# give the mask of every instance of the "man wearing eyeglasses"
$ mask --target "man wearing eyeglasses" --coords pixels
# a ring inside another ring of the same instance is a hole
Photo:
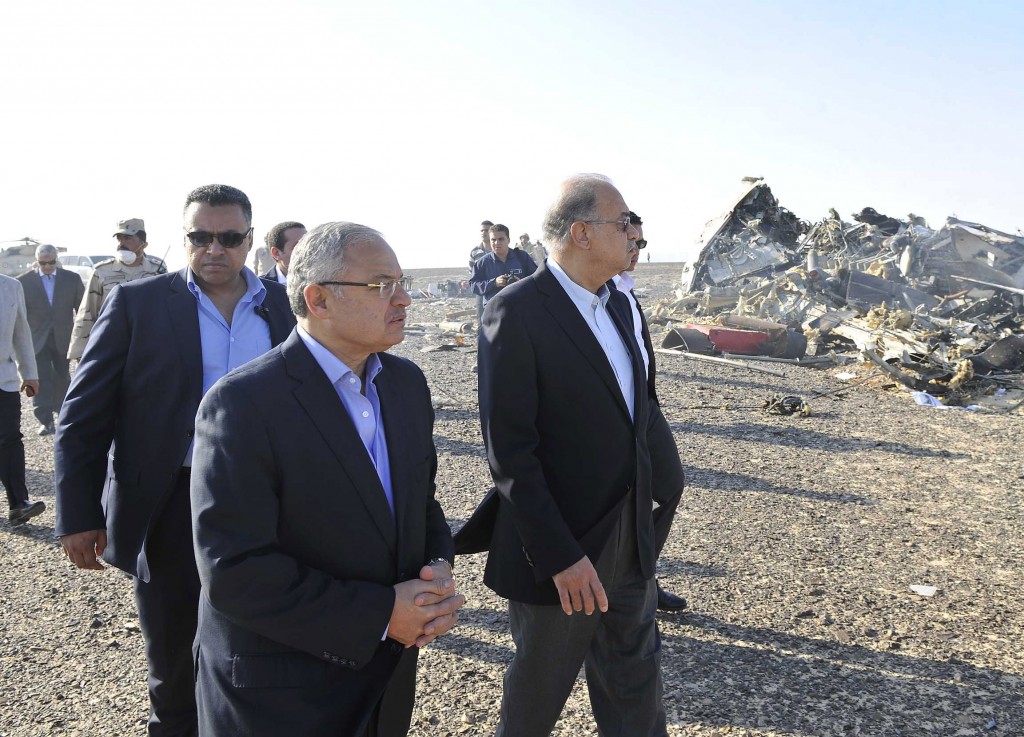
[[[473,293],[481,295],[484,307],[491,298],[508,285],[535,272],[538,266],[527,253],[519,248],[510,249],[510,231],[504,224],[496,224],[489,228],[491,252],[480,258],[474,265],[470,282]]]
[[[36,250],[36,268],[18,277],[22,284],[35,353],[39,382],[39,391],[33,398],[33,412],[39,424],[38,435],[52,435],[54,431],[54,415],[60,409],[70,381],[69,362],[66,358],[76,311],[84,295],[84,286],[77,274],[58,268],[57,249],[51,245],[39,245]]]
[[[652,493],[657,506],[653,513],[656,551],[659,556],[666,542],[684,487],[684,476],[677,448],[671,430],[660,409],[655,388],[656,371],[654,350],[648,325],[633,291],[635,282],[632,273],[636,267],[640,252],[647,244],[643,234],[643,222],[639,215],[631,211],[629,219],[640,235],[636,242],[637,248],[627,268],[613,278],[614,286],[627,297],[630,312],[625,315],[631,325],[643,360],[651,403],[651,429],[649,444],[653,474]],[[678,612],[688,607],[685,598],[666,590],[657,583],[657,609],[667,612]]]
[[[80,360],[103,303],[116,285],[167,272],[166,266],[162,260],[144,253],[148,244],[144,221],[138,218],[129,218],[118,222],[114,237],[117,242],[115,257],[96,263],[88,281],[83,299],[78,307],[67,356],[68,360]]]
[[[606,283],[629,264],[638,235],[621,194],[606,177],[587,173],[566,180],[545,219],[545,235],[552,247],[545,263],[534,274],[498,292],[485,309],[479,356],[479,398],[483,433],[495,486],[456,537],[457,552],[489,550],[484,584],[509,601],[510,629],[517,649],[504,678],[498,737],[550,735],[583,664],[598,730],[607,737],[660,737],[666,734],[657,626],[650,460],[647,445],[651,401],[632,327],[623,317],[625,297]]]
[[[265,235],[265,241],[275,265],[260,275],[261,278],[271,280],[285,286],[287,285],[287,277],[291,255],[295,246],[307,231],[304,225],[295,221],[286,221],[276,225]]]
[[[185,249],[188,265],[184,270],[118,285],[110,294],[83,355],[59,417],[55,442],[56,530],[68,558],[79,568],[103,570],[100,558],[132,575],[149,669],[150,735],[195,735],[197,728],[191,645],[196,630],[199,582],[191,540],[189,485],[195,415],[202,395],[221,377],[283,341],[295,323],[283,287],[263,281],[243,265],[252,243],[251,206],[244,192],[225,185],[207,185],[188,194],[184,210]]]
[[[454,590],[451,533],[435,493],[436,456],[430,393],[419,367],[386,351],[403,340],[411,279],[404,276],[394,252],[377,231],[355,223],[337,222],[315,227],[297,246],[291,260],[288,294],[299,325],[282,346],[222,380],[203,398],[197,419],[192,494],[195,547],[203,589],[197,638],[197,690],[201,735],[331,735],[389,737],[407,734],[414,700],[417,651],[452,626],[464,598]],[[280,398],[269,410],[261,399],[270,393]]]

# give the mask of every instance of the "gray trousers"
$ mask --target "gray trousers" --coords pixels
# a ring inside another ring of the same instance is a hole
[[[545,606],[509,601],[510,628],[517,649],[505,676],[497,737],[544,737],[552,732],[581,668],[584,664],[594,718],[603,737],[664,737],[666,730],[660,657],[661,645],[655,618],[657,596],[654,578],[643,580],[638,561],[633,514],[625,513],[595,567],[609,598],[609,611],[588,616],[580,612],[567,616],[559,606]],[[636,508],[629,500],[626,505],[627,510]]]

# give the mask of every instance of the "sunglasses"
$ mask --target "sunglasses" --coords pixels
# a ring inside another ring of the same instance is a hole
[[[47,260],[45,261],[38,261],[38,264],[42,266],[52,266],[57,264],[57,260]]]
[[[640,239],[635,241],[635,246],[636,244],[637,249],[644,249],[647,245],[647,241],[644,239]]]
[[[243,233],[232,231],[227,231],[219,233],[213,233],[206,231],[193,231],[185,234],[194,247],[199,248],[204,248],[210,246],[216,238],[223,248],[230,249],[240,246],[252,231],[252,227]]]

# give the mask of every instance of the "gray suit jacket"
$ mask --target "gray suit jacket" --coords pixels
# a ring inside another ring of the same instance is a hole
[[[61,356],[67,355],[75,315],[84,295],[84,284],[77,274],[58,268],[54,274],[55,280],[52,306],[47,298],[42,279],[37,271],[33,270],[19,276],[18,280],[22,283],[33,344],[37,353],[42,349],[50,335],[54,336],[57,349]]]
[[[21,285],[16,279],[0,274],[0,391],[16,392],[20,389],[21,379],[34,380],[38,378],[35,356],[26,314],[26,306]]]

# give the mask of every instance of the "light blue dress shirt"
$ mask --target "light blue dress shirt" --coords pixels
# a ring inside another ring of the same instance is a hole
[[[269,351],[272,346],[269,323],[255,311],[261,306],[266,296],[266,288],[259,279],[246,267],[241,272],[246,281],[247,289],[236,305],[230,326],[210,298],[205,295],[194,279],[193,271],[189,267],[186,278],[187,286],[197,300],[203,371],[203,396],[222,377],[232,370]],[[193,445],[190,446],[183,465],[191,466]]]
[[[44,275],[41,270],[37,270],[42,280],[43,287],[50,305],[52,306],[54,295],[55,274]]]
[[[601,346],[611,366],[632,419],[635,411],[633,364],[630,352],[607,310],[607,304],[610,294],[606,285],[602,284],[597,294],[593,293],[572,281],[555,259],[555,255],[549,255],[546,261],[548,268],[565,291],[584,319]]]
[[[299,337],[310,351],[334,388],[355,428],[375,468],[393,515],[394,503],[386,434],[374,380],[382,368],[378,354],[369,354],[365,368],[365,390],[361,380],[349,367],[315,339],[301,325],[296,328]]]

